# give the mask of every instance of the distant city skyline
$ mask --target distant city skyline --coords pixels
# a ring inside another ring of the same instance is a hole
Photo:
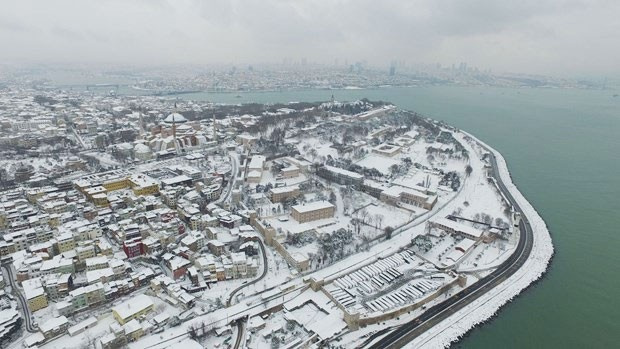
[[[620,56],[618,42],[620,3],[611,1],[593,1],[567,0],[510,2],[479,0],[472,2],[419,0],[415,1],[341,1],[337,2],[283,1],[125,1],[1,1],[3,10],[0,14],[0,45],[5,48],[0,55],[0,64],[25,63],[93,63],[151,65],[172,64],[237,64],[280,63],[286,59],[327,64],[363,61],[389,69],[391,61],[449,65],[461,62],[498,72],[508,72],[562,76],[597,75],[618,75]]]

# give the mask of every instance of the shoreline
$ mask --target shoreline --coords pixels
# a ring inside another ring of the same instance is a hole
[[[471,335],[477,330],[483,330],[485,326],[490,324],[504,312],[507,310],[506,306],[510,305],[517,297],[522,295],[540,284],[548,274],[552,266],[553,259],[555,255],[555,250],[550,257],[547,268],[539,278],[535,280],[529,285],[520,291],[518,295],[510,299],[498,308],[496,312],[488,318],[479,322],[472,327],[456,339],[449,343],[445,348],[451,349],[456,348],[461,344],[463,340]]]
[[[513,182],[506,162],[501,153],[471,134],[461,130],[460,132],[470,137],[481,146],[486,148],[495,155],[498,166],[498,172],[508,190],[519,204],[527,217],[534,231],[533,247],[530,255],[525,263],[519,270],[500,285],[427,331],[403,347],[407,348],[434,347],[448,348],[457,344],[474,330],[489,322],[496,317],[505,305],[531,287],[539,283],[547,272],[555,252],[551,239],[551,235],[545,222],[536,210],[521,193]]]

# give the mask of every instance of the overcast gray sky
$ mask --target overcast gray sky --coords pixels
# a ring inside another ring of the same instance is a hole
[[[245,0],[158,0],[64,1],[0,0],[0,62],[17,62],[22,61],[63,63],[86,62],[152,64],[193,63],[238,63],[282,62],[282,58],[301,59],[326,63],[367,60],[370,64],[387,65],[393,59],[409,62],[450,64],[465,61],[472,65],[493,70],[558,75],[617,74],[620,70],[620,0],[314,0]]]

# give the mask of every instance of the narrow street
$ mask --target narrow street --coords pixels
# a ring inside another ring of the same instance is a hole
[[[31,333],[37,332],[32,323],[32,316],[28,307],[28,303],[25,297],[17,286],[14,277],[12,270],[13,266],[10,264],[3,264],[2,267],[5,275],[4,279],[9,281],[7,282],[11,287],[12,293],[15,295],[22,313],[26,327],[26,330]]]

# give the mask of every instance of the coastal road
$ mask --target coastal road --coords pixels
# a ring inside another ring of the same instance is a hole
[[[500,189],[513,207],[514,211],[520,213],[521,221],[519,225],[520,235],[517,247],[511,256],[498,267],[494,272],[479,280],[470,286],[441,303],[430,308],[420,316],[398,327],[374,343],[371,343],[385,332],[372,336],[361,346],[375,349],[382,348],[401,348],[415,338],[455,313],[499,285],[520,269],[527,260],[533,247],[533,231],[527,218],[520,207],[499,176],[496,159],[493,153],[488,148],[492,167],[492,176],[496,179]]]
[[[11,285],[12,293],[15,294],[22,310],[26,326],[26,330],[31,333],[39,332],[34,328],[30,311],[28,307],[28,303],[24,296],[20,291],[16,284],[12,270],[12,264],[3,264],[2,267],[6,273],[9,285]]]

